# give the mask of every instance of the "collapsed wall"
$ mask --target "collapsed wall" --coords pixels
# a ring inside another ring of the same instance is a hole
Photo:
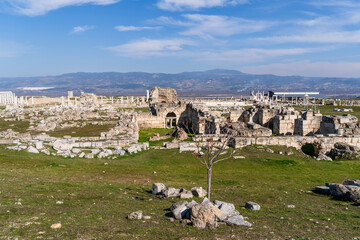
[[[288,147],[293,147],[299,150],[306,144],[313,144],[316,150],[316,155],[328,154],[333,148],[335,144],[340,143],[347,144],[355,147],[360,149],[360,136],[336,137],[314,136],[272,136],[270,137],[234,137],[230,139],[229,146],[236,148],[242,148],[242,147],[255,144],[260,145],[280,145]]]

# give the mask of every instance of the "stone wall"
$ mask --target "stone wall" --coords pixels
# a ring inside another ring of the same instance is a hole
[[[317,154],[320,155],[329,152],[333,148],[335,143],[344,143],[360,148],[360,136],[354,136],[342,137],[336,136],[332,137],[316,136],[272,136],[270,137],[255,137],[251,138],[245,137],[235,137],[230,140],[230,146],[237,148],[241,148],[245,146],[254,144],[261,145],[280,145],[290,147],[294,147],[299,150],[306,144],[312,144],[315,146]]]
[[[138,116],[138,122],[139,128],[164,128],[165,126],[165,118],[161,116],[155,116],[150,113],[139,113]]]
[[[323,134],[332,134],[351,135],[359,135],[360,133],[360,125],[357,117],[350,115],[344,115],[342,116],[323,116],[322,121],[320,125],[320,132]]]
[[[302,136],[306,136],[310,134],[317,133],[319,133],[320,128],[320,124],[322,120],[322,114],[319,112],[312,111],[308,111],[303,113],[302,114],[302,118],[296,119],[295,121],[295,125],[294,134],[296,134]]]
[[[156,86],[152,88],[150,94],[150,104],[159,103],[168,103],[168,104],[177,102],[177,93],[175,89],[170,88],[158,87]]]
[[[292,135],[294,134],[295,126],[295,122],[299,117],[298,113],[296,112],[287,112],[287,113],[280,115],[276,115],[273,120],[273,131],[275,134],[284,135]]]

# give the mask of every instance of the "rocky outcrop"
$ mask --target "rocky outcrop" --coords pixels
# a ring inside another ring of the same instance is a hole
[[[173,135],[175,138],[176,139],[180,141],[186,140],[188,137],[188,136],[184,129],[180,128],[181,127],[176,127],[174,132]]]
[[[348,160],[360,159],[360,154],[358,151],[360,150],[356,147],[352,146],[348,144],[342,143],[336,143],[333,149],[331,149],[330,154],[331,158],[336,159],[350,159]]]
[[[325,184],[328,186],[317,186],[315,190],[320,193],[327,194],[329,194],[335,197],[354,202],[359,203],[360,203],[360,180],[346,180],[339,184],[333,183],[329,183]]]

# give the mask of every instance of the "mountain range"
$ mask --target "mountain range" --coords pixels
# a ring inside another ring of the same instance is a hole
[[[72,90],[76,96],[82,92],[87,92],[94,93],[98,95],[111,95],[115,96],[126,95],[143,95],[154,86],[168,87],[175,88],[180,96],[232,96],[249,95],[250,90],[259,91],[318,91],[329,96],[360,96],[360,78],[307,77],[299,76],[279,76],[267,74],[249,74],[233,70],[215,69],[215,70],[192,72],[186,72],[175,74],[135,72],[123,73],[115,72],[93,73],[72,73],[55,76],[31,77],[5,78],[0,78],[0,90],[5,91],[9,90],[14,92],[18,95],[24,95],[29,96],[33,95],[56,96],[66,95],[68,91]],[[36,88],[43,88],[43,90],[35,89]]]

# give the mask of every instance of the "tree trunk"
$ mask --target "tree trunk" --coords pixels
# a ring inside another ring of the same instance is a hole
[[[211,166],[208,170],[207,174],[208,180],[207,193],[207,197],[210,201],[211,189],[211,182],[212,172],[212,168]]]

